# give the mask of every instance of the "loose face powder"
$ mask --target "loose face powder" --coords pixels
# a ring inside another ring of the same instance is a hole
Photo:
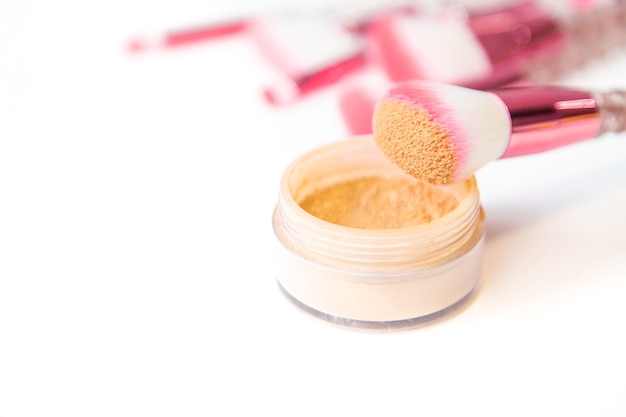
[[[430,222],[441,217],[455,208],[458,203],[454,197],[442,189],[421,181],[410,178],[396,178],[364,177],[353,180],[337,183],[316,191],[309,195],[299,203],[302,208],[311,214],[323,220],[343,226],[366,229],[393,229],[413,226]]]
[[[444,186],[435,186],[412,177],[388,159],[378,147],[371,136],[336,142],[311,151],[294,161],[282,176],[278,202],[272,219],[277,241],[277,264],[276,275],[279,286],[287,298],[306,311],[330,321],[352,327],[380,329],[413,327],[456,311],[470,299],[480,280],[482,269],[482,252],[484,237],[483,214],[475,179]]]
[[[396,164],[412,176],[425,180],[433,184],[446,184],[451,182],[457,165],[457,153],[450,136],[439,123],[437,123],[426,109],[395,99],[387,99],[378,105],[373,120],[375,141],[383,152]]]

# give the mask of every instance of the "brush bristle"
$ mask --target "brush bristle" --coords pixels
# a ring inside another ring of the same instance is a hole
[[[449,85],[425,82],[411,82],[392,88],[379,103],[374,114],[374,138],[381,150],[395,163],[410,175],[434,184],[448,184],[466,179],[487,163],[500,157],[506,151],[511,133],[511,119],[506,105],[496,96],[487,92]]]

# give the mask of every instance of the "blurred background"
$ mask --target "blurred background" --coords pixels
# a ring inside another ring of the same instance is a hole
[[[554,416],[623,416],[626,412],[626,345],[623,334],[626,311],[626,141],[621,133],[543,154],[496,161],[476,174],[488,222],[484,282],[476,300],[462,314],[435,325],[409,332],[374,334],[333,327],[294,308],[278,291],[274,276],[274,237],[270,221],[282,172],[295,157],[322,144],[368,133],[375,99],[397,81],[422,78],[481,88],[548,83],[591,89],[626,88],[626,5],[619,1],[383,1],[209,0],[80,2],[75,0],[1,0],[0,5],[0,416],[188,416],[225,415]]]

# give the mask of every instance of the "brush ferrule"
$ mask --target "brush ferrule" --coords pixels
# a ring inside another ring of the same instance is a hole
[[[602,127],[602,120],[599,103],[589,92],[558,87],[523,87],[494,90],[492,92],[498,96],[508,108],[511,116],[511,126],[512,132],[509,144],[503,157],[524,155],[548,150],[595,137],[600,134]]]

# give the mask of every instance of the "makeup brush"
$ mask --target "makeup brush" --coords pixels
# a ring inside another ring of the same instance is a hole
[[[373,120],[374,139],[383,153],[410,175],[435,184],[447,184],[466,179],[483,166],[496,159],[536,153],[597,137],[608,132],[621,132],[626,130],[626,91],[593,92],[558,86],[513,87],[486,91],[452,85],[420,81],[403,83],[390,89],[377,105]]]
[[[173,48],[189,44],[224,38],[245,32],[250,24],[247,20],[241,19],[221,22],[213,22],[198,26],[173,30],[161,35],[151,36],[139,36],[131,39],[127,45],[128,49],[133,52],[143,52],[149,50],[160,48]]]
[[[461,7],[452,7],[439,13],[427,14],[395,14],[382,16],[372,23],[368,34],[371,58],[385,71],[394,83],[417,79],[461,85],[476,88],[496,88],[521,78],[521,66],[530,59],[553,53],[561,48],[564,42],[562,27],[557,19],[549,14],[533,0],[525,0],[509,5],[465,10]]]

